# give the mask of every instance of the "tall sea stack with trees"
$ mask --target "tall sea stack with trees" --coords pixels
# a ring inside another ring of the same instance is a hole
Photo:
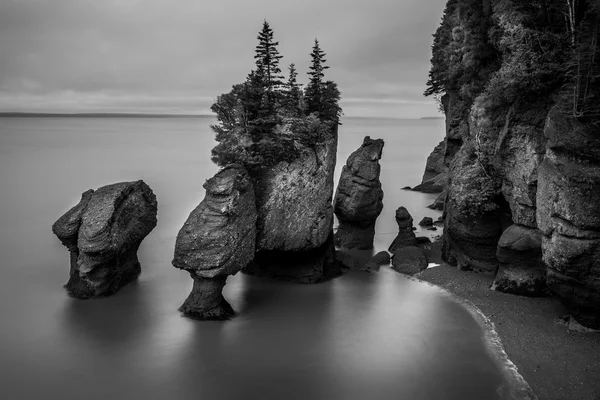
[[[280,65],[281,56],[271,26],[264,20],[255,52],[255,66],[244,82],[233,86],[230,92],[220,95],[210,109],[217,115],[218,123],[212,126],[218,143],[212,151],[212,161],[223,168],[233,163],[244,167],[250,174],[256,194],[257,212],[256,252],[254,262],[244,268],[244,272],[308,283],[319,282],[337,273],[333,243],[333,179],[337,147],[337,129],[342,111],[338,104],[341,95],[335,82],[325,79],[326,63],[325,53],[316,38],[312,49],[308,84],[303,88],[298,82],[295,64],[289,64],[287,80],[283,75]]]
[[[446,116],[446,135],[444,143],[444,166],[447,171],[447,194],[444,206],[445,224],[443,255],[445,261],[462,269],[497,275],[493,288],[511,293],[538,296],[550,292],[559,297],[577,321],[590,328],[600,328],[600,51],[600,0],[449,0],[432,46],[432,62],[426,95],[436,95]]]

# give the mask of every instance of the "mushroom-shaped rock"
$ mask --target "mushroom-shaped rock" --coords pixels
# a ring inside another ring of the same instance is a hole
[[[116,292],[123,286],[139,276],[141,269],[137,256],[137,251],[143,239],[153,230],[157,223],[157,201],[155,195],[147,184],[140,180],[133,182],[123,182],[105,186],[98,189],[84,192],[80,202],[61,217],[53,224],[52,230],[70,252],[70,278],[65,287],[70,295],[76,298],[85,299],[110,295]]]
[[[227,276],[235,274],[253,260],[255,248],[257,216],[253,185],[247,171],[240,166],[231,165],[220,171],[203,185],[206,191],[205,198],[190,214],[177,236],[172,264],[177,268],[188,271],[194,281],[193,290],[180,308],[184,314],[197,319],[227,319],[235,313],[222,294]]]
[[[409,275],[414,275],[426,269],[428,265],[428,260],[422,249],[414,246],[408,246],[400,249],[392,256],[392,268],[401,273]]]
[[[491,289],[512,294],[530,296],[542,296],[546,294],[546,275],[545,266],[542,260],[542,235],[538,230],[518,225],[512,225],[503,232],[499,241],[497,251],[497,258],[499,262],[499,268]]]
[[[381,159],[384,141],[380,139],[373,140],[367,135],[360,148],[351,154],[342,170],[334,201],[334,211],[339,221],[339,226],[335,236],[336,245],[343,248],[356,249],[372,249],[376,220],[383,208],[383,193],[380,180],[380,167],[379,160]]]
[[[412,217],[406,208],[401,206],[396,210],[396,214],[395,218],[399,228],[399,233],[390,246],[388,250],[392,253],[395,253],[398,249],[409,246],[416,246],[417,242],[416,237],[413,230],[413,219]]]

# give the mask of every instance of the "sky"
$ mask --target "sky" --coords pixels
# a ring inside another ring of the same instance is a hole
[[[290,62],[296,64],[300,82],[305,84],[314,38],[318,38],[329,67],[324,78],[334,80],[342,93],[341,105],[345,116],[362,117],[416,118],[439,115],[434,98],[422,96],[428,76],[432,36],[440,22],[446,0],[151,0],[0,0],[0,111],[49,112],[95,112],[211,114],[210,107],[218,95],[229,91],[232,85],[244,81],[249,71],[254,68],[254,52],[263,21],[267,20],[272,28],[281,56],[280,66],[285,73]]]

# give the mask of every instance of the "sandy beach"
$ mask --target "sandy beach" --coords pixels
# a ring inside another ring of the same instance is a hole
[[[540,400],[600,400],[600,380],[597,379],[600,373],[600,333],[580,332],[569,328],[562,318],[568,314],[566,309],[557,298],[550,297],[538,298],[530,298],[501,293],[489,289],[493,276],[462,271],[442,263],[440,255],[441,241],[424,247],[431,262],[440,263],[439,267],[430,268],[417,275],[418,279],[440,286],[456,296],[473,304],[491,321],[502,342],[505,352]]]

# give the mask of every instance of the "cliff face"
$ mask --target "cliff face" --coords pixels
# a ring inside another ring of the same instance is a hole
[[[255,264],[245,269],[247,273],[271,276],[306,283],[318,282],[336,273],[333,240],[333,209],[332,202],[334,182],[333,177],[336,162],[337,142],[337,125],[329,138],[317,144],[315,148],[307,148],[303,150],[301,156],[293,162],[281,162],[263,173],[256,180],[256,195],[258,216],[257,225],[257,239]]]
[[[436,35],[430,84],[432,93],[444,93],[441,99],[446,116],[444,163],[447,169],[447,192],[444,205],[445,225],[442,255],[445,261],[459,268],[497,275],[491,289],[519,295],[538,296],[552,292],[560,297],[578,321],[589,327],[600,328],[600,137],[597,110],[591,108],[594,103],[577,94],[567,94],[574,86],[566,83],[570,77],[565,73],[568,64],[562,51],[560,17],[551,10],[536,14],[510,0],[490,4],[490,23],[494,27],[478,37],[473,15],[485,15],[486,2],[473,0],[456,1],[450,0],[442,24]],[[485,74],[472,75],[477,56],[468,63],[470,49],[492,43],[497,53],[488,65],[495,65]],[[586,55],[585,39],[598,34],[595,30],[587,36],[580,34],[580,70],[598,71],[598,58]],[[588,82],[590,94],[600,90],[593,80]],[[536,40],[537,44],[523,40],[525,33]],[[468,51],[461,57],[455,57],[458,48]]]

